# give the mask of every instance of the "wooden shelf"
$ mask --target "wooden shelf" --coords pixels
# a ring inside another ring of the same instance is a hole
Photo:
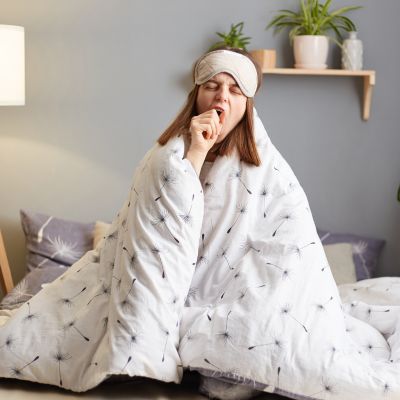
[[[363,95],[363,110],[362,117],[364,120],[368,120],[370,115],[371,102],[372,98],[372,89],[375,84],[376,78],[376,72],[373,70],[361,70],[355,71],[340,69],[308,69],[286,68],[268,68],[261,71],[266,74],[287,75],[300,75],[323,76],[349,76],[362,77],[364,82]]]

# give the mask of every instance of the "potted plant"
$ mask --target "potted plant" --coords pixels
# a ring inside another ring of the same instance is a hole
[[[236,48],[240,48],[247,51],[246,46],[250,41],[251,37],[244,37],[243,33],[242,33],[244,22],[241,22],[235,25],[231,24],[231,28],[228,33],[224,33],[216,32],[218,36],[220,36],[223,40],[216,43],[210,47],[208,51],[211,51],[223,45]]]
[[[216,43],[209,48],[209,51],[216,49],[222,45],[228,46],[230,47],[241,48],[247,51],[246,45],[249,44],[251,37],[245,37],[242,32],[244,24],[244,22],[241,22],[235,25],[231,23],[231,28],[228,33],[224,33],[216,32],[223,40]],[[275,50],[267,49],[258,49],[249,51],[254,59],[260,66],[262,70],[269,68],[274,68],[276,61],[276,54]]]
[[[322,69],[327,68],[326,62],[328,53],[329,39],[339,44],[343,39],[341,31],[356,31],[356,26],[349,18],[343,15],[347,12],[361,8],[361,6],[353,6],[343,7],[333,11],[329,10],[332,0],[328,0],[323,4],[316,0],[300,0],[300,10],[296,12],[284,9],[280,10],[267,26],[266,29],[273,27],[276,33],[285,28],[290,28],[289,33],[290,44],[294,47],[295,68],[315,68]],[[330,30],[335,33],[337,40],[327,35]]]

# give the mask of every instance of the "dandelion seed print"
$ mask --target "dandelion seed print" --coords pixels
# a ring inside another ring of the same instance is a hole
[[[205,187],[205,191],[213,191],[214,189],[214,184],[212,182],[208,181],[206,181],[204,185]]]
[[[30,304],[30,302],[27,302],[28,310],[28,315],[23,318],[23,322],[30,322],[34,320],[35,318],[39,318],[37,313],[31,313]]]
[[[311,394],[307,396],[313,397],[319,395],[320,395],[323,393],[327,395],[334,395],[338,394],[334,387],[334,385],[326,378],[322,378],[322,382],[321,384],[322,390],[319,391]]]
[[[254,252],[259,253],[262,251],[259,249],[257,249],[249,239],[246,239],[240,246],[243,250],[245,254],[251,250],[256,251]]]
[[[217,336],[222,339],[225,345],[229,342],[231,343],[232,336],[231,335],[229,332],[228,327],[228,323],[229,317],[232,312],[232,310],[230,310],[227,315],[225,325],[225,330],[222,332],[216,334],[216,336]]]
[[[332,296],[330,296],[329,300],[325,301],[327,302],[321,303],[317,303],[316,305],[317,311],[324,312],[326,312],[326,308],[325,308],[327,304],[333,300],[335,298]]]
[[[243,181],[242,178],[242,168],[240,167],[236,169],[230,174],[230,179],[238,179],[239,181],[245,189],[249,194],[253,194],[252,193]]]
[[[85,287],[78,292],[78,293],[71,297],[64,297],[57,301],[60,303],[69,307],[70,307],[74,304],[73,301],[73,300],[81,294],[86,290],[86,285]]]
[[[368,246],[367,242],[363,241],[358,241],[357,243],[353,243],[352,246],[353,255],[357,256],[361,261],[361,264],[366,275],[368,278],[370,275],[370,273],[367,267],[366,262],[364,256],[364,254],[367,250]]]
[[[228,248],[225,248],[221,247],[221,253],[218,255],[222,258],[223,258],[226,264],[230,270],[232,270],[234,269],[230,264],[229,260],[227,256],[228,250]]]
[[[107,241],[110,240],[117,240],[118,236],[118,229],[115,230],[111,233],[104,237]]]
[[[117,322],[126,332],[128,337],[125,339],[128,341],[129,347],[130,347],[137,344],[139,339],[140,333],[136,331],[133,331],[129,326],[125,326],[118,318]]]
[[[282,280],[289,278],[291,273],[291,270],[287,268],[283,268],[278,266],[278,265],[268,262],[266,262],[266,265],[271,266],[280,270],[282,274],[281,279],[282,277]]]
[[[35,237],[37,243],[41,243],[43,239],[43,233],[45,228],[50,222],[53,218],[53,216],[50,216],[46,221],[40,228],[38,231],[37,235],[36,239]],[[24,221],[26,225],[27,223],[27,222],[24,217]]]
[[[192,333],[192,332],[189,328],[189,330],[184,336],[181,340],[182,344],[185,340],[187,342],[191,342],[195,339],[197,335]]]
[[[295,253],[301,258],[303,250],[312,245],[314,245],[317,243],[313,241],[301,247],[300,247],[296,245],[292,246],[291,250],[292,250],[293,253]]]
[[[113,275],[112,278],[113,279],[115,279],[117,281],[116,286],[117,290],[120,290],[121,285],[122,281],[122,278],[117,278],[117,277]]]
[[[288,316],[291,318],[300,325],[301,325],[306,333],[308,333],[308,331],[304,324],[303,324],[294,317],[290,312],[291,307],[288,303],[281,308],[281,314],[284,316]]]
[[[280,219],[282,220],[276,229],[273,233],[272,236],[275,237],[278,231],[283,225],[286,222],[293,219],[293,216],[289,213],[285,213],[287,214],[282,215]]]
[[[271,195],[264,184],[263,187],[261,191],[260,192],[260,196],[262,197],[263,205],[263,218],[266,218],[267,213],[266,204],[267,197]]]
[[[127,207],[129,208],[131,205],[132,190],[135,194],[134,203],[135,206],[140,196],[139,195],[139,191],[138,193],[137,189],[133,186],[132,185],[129,197],[129,201]]]
[[[369,354],[370,353],[375,349],[386,349],[386,347],[378,346],[376,346],[372,345],[374,344],[368,343],[367,344],[363,346],[366,350]]]
[[[211,310],[206,313],[206,314],[208,321],[212,321],[212,318],[210,314]]]
[[[215,368],[222,372],[224,371],[216,365],[211,362],[206,358],[204,358],[204,362],[205,362]]]
[[[33,360],[27,363],[20,368],[16,367],[12,367],[11,370],[11,374],[14,376],[20,377],[23,376],[23,370],[33,363],[39,359],[39,356],[36,356]]]
[[[125,311],[132,306],[129,300],[129,296],[137,279],[135,278],[133,278],[129,289],[126,295],[123,300],[122,300],[120,304],[121,308]]]
[[[248,287],[244,289],[240,290],[239,291],[239,295],[237,299],[234,301],[239,301],[243,300],[243,299],[246,295],[248,290],[253,288],[258,289],[258,288],[262,288],[266,287],[266,284],[262,284],[257,286],[252,287]]]
[[[237,212],[238,214],[234,222],[231,227],[227,230],[227,234],[229,234],[234,226],[237,222],[240,217],[244,215],[247,211],[247,207],[246,204],[238,204],[236,208],[237,208]]]
[[[374,310],[370,307],[369,306],[366,310],[367,317],[368,319],[371,318],[373,312],[374,313],[385,313],[390,312],[390,309],[382,310]]]
[[[30,298],[34,296],[28,292],[28,283],[26,278],[23,278],[13,289],[8,295],[7,298],[7,304],[11,304],[10,305],[18,303],[22,301],[28,300],[24,298]]]
[[[224,297],[226,293],[227,288],[232,284],[230,283],[234,280],[237,280],[241,275],[240,270],[239,270],[231,277],[224,287],[222,294],[220,295],[220,299],[221,301]],[[240,267],[241,266],[237,267],[240,268]]]
[[[176,183],[177,181],[176,177],[173,175],[172,171],[168,171],[164,170],[163,169],[161,179],[162,185],[159,191],[160,192],[159,196],[154,199],[156,201],[158,201],[162,196],[162,191],[166,186],[171,185]]]
[[[67,353],[63,353],[59,347],[57,351],[57,352],[52,355],[53,360],[54,360],[58,363],[59,381],[60,386],[63,386],[62,376],[61,367],[61,363],[63,363],[68,360],[71,359],[71,355],[70,355]]]
[[[10,348],[12,347],[15,342],[15,338],[11,335],[8,335],[5,342],[1,345],[0,346],[0,350],[5,347]]]
[[[58,255],[63,258],[67,258],[74,261],[78,259],[80,255],[80,251],[74,248],[78,247],[78,243],[68,243],[64,241],[58,236],[53,239],[49,236],[48,239],[54,251],[49,258],[50,259],[54,259]],[[45,261],[49,260],[47,258],[41,262],[38,267],[42,266]]]
[[[165,354],[166,348],[170,333],[168,330],[163,330],[163,331],[166,336],[164,347],[162,355],[162,362],[166,361],[165,360]]]
[[[205,254],[201,254],[201,256],[200,254],[196,263],[196,268],[202,265],[206,265],[208,263],[208,259],[206,255]]]
[[[191,216],[191,212],[193,205],[194,198],[194,194],[193,193],[191,204],[188,212],[179,215],[182,220],[183,220],[185,224],[187,224],[191,225],[192,223],[193,217]]]
[[[391,386],[387,383],[385,383],[383,387],[383,394],[386,395],[387,395],[388,392],[391,392]]]
[[[168,227],[166,223],[167,220],[169,216],[168,212],[165,210],[160,210],[162,211],[157,211],[157,216],[152,222],[153,225],[157,226],[160,224],[165,226],[165,228],[169,234],[175,241],[175,242],[179,243],[179,241],[172,233]]]
[[[277,386],[279,389],[279,382],[281,367],[279,366],[277,370]]]
[[[137,255],[135,251],[132,252],[132,255],[129,251],[124,245],[122,249],[123,250],[127,253],[127,254],[129,258],[129,262],[131,267],[134,268],[138,260]]]
[[[88,305],[96,298],[103,295],[110,295],[110,287],[105,285],[103,282],[100,292],[91,298],[87,304]]]
[[[27,362],[17,354],[16,354],[13,349],[16,346],[17,342],[17,341],[14,336],[10,335],[8,335],[4,344],[0,346],[0,348],[1,350],[4,346],[8,352],[9,351],[13,356],[14,356],[19,359],[23,362]]]
[[[120,373],[121,373],[125,370],[128,365],[132,360],[132,356],[129,356],[126,362],[122,368],[121,367]]]
[[[194,299],[198,291],[198,288],[196,287],[190,287],[187,295],[185,299],[185,303],[191,300],[192,299]]]
[[[63,325],[63,328],[64,334],[70,332],[68,331],[73,330],[79,334],[85,341],[89,342],[91,340],[86,336],[75,326],[76,324],[76,319],[72,320]]]
[[[165,271],[164,264],[162,260],[161,254],[161,250],[158,247],[154,246],[151,248],[151,252],[156,255],[160,262],[162,275],[162,277],[164,280],[166,276]]]
[[[248,350],[252,350],[261,347],[265,347],[269,346],[274,347],[278,349],[281,349],[282,347],[282,341],[278,339],[275,339],[270,342],[258,344],[253,345],[248,347]]]

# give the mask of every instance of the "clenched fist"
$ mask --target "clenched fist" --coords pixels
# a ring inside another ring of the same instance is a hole
[[[225,116],[224,112],[219,116],[215,109],[207,111],[192,118],[189,130],[191,135],[191,141],[190,150],[194,151],[197,153],[203,153],[206,155],[216,141],[222,129]]]

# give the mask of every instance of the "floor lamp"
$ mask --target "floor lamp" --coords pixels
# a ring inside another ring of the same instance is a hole
[[[25,61],[24,28],[20,26],[6,25],[0,25],[0,106],[16,106],[25,105]],[[0,229],[0,283],[4,292],[8,293],[14,286],[5,249],[3,238]]]

